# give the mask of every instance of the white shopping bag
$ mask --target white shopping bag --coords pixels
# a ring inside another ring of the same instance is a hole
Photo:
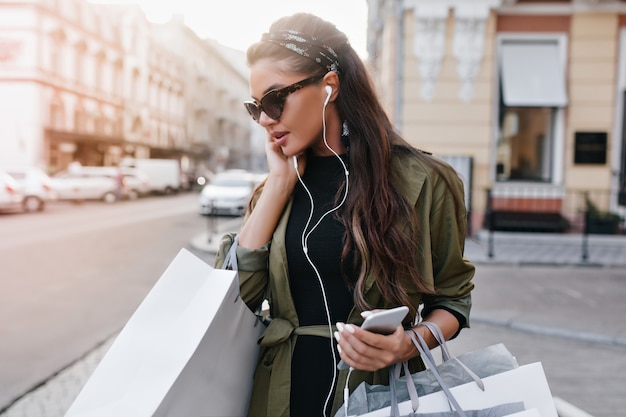
[[[516,413],[508,415],[504,417],[541,417],[538,410],[536,408],[530,409]]]
[[[265,327],[239,298],[239,285],[236,271],[214,269],[183,248],[178,254],[132,316],[99,364],[68,411],[65,417],[100,417],[123,416],[133,417],[180,416],[246,416],[258,351],[257,340]]]
[[[543,417],[558,417],[547,380],[541,362],[536,362],[518,367],[518,368],[481,379],[485,387],[484,392],[473,382],[450,388],[451,392],[463,410],[478,410],[485,409],[502,404],[523,401],[527,411],[536,408],[536,415]],[[431,394],[419,397],[419,407],[415,414],[421,414],[448,411],[452,410],[447,397],[442,390]],[[363,417],[377,417],[390,416],[391,407],[387,407],[361,415]],[[408,415],[413,412],[411,401],[406,401],[399,404],[400,415]],[[534,412],[530,411],[528,415],[532,416]]]

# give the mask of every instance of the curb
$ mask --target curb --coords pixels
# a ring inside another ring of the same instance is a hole
[[[613,336],[597,333],[583,332],[558,328],[557,327],[545,326],[511,320],[501,320],[479,315],[471,316],[471,321],[489,325],[508,328],[519,331],[534,334],[557,337],[584,342],[589,342],[609,346],[614,346],[626,348],[626,338],[623,337]]]
[[[207,233],[202,233],[191,239],[190,244],[194,249],[200,250],[212,254],[216,254],[219,248],[219,244],[222,234],[214,234],[210,235]]]
[[[243,217],[237,217],[223,222],[216,228],[210,228],[211,232],[205,231],[198,234],[191,239],[190,244],[194,249],[200,250],[211,254],[215,254],[218,252],[221,240],[224,235],[230,232],[239,230]]]

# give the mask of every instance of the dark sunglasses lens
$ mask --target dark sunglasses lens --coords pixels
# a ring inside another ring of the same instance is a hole
[[[276,92],[270,92],[262,98],[261,103],[264,112],[271,118],[275,120],[278,120],[282,114],[282,103],[279,96]]]
[[[251,116],[254,120],[258,121],[260,117],[260,110],[257,104],[252,102],[245,102],[244,104],[247,110]]]

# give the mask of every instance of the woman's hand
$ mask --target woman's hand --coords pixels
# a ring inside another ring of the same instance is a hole
[[[388,335],[383,335],[375,333],[362,329],[358,326],[350,324],[337,323],[337,331],[335,335],[341,358],[347,365],[355,369],[367,371],[375,371],[389,366],[395,363],[407,360],[417,354],[417,350],[413,345],[409,337],[405,332],[402,326],[398,326],[394,332]]]
[[[337,331],[335,335],[341,358],[347,365],[359,370],[374,371],[381,369],[393,364],[411,359],[419,354],[411,339],[405,332],[402,326],[398,326],[392,334],[382,335],[370,332],[352,324],[337,323]],[[435,309],[423,320],[433,322],[439,326],[446,340],[459,331],[459,322],[453,314],[443,309]],[[418,325],[412,329],[419,333],[431,349],[437,346],[438,342],[427,327]]]
[[[278,223],[285,206],[293,192],[298,179],[295,169],[294,158],[298,158],[298,171],[303,174],[307,156],[303,155],[287,157],[271,138],[266,142],[266,155],[269,169],[269,173],[264,183],[260,196],[239,233],[239,245],[251,249],[257,249],[269,242]]]
[[[270,175],[277,176],[281,178],[290,178],[294,185],[297,180],[295,168],[294,158],[297,158],[297,165],[300,175],[303,175],[306,162],[306,156],[305,154],[289,157],[284,154],[281,147],[275,144],[275,143],[271,138],[266,143],[265,148],[266,156]]]

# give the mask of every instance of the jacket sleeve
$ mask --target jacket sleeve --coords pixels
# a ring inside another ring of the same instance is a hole
[[[471,306],[471,292],[474,287],[472,280],[476,268],[464,255],[465,237],[464,233],[465,227],[459,228],[459,220],[466,222],[466,209],[464,203],[464,194],[462,182],[454,170],[447,165],[443,165],[441,175],[436,175],[432,178],[431,201],[428,217],[430,245],[435,293],[423,295],[424,308],[421,315],[426,316],[434,309],[441,308],[448,310],[458,318],[462,327],[469,327],[469,317]],[[463,211],[458,215],[458,209]]]
[[[249,308],[253,311],[257,311],[264,299],[269,276],[268,269],[268,262],[270,242],[260,248],[253,250],[238,246],[236,250],[239,283],[240,285],[240,295]],[[226,255],[234,243],[236,233],[229,233],[222,237],[216,257],[215,262],[215,268],[222,268]]]

